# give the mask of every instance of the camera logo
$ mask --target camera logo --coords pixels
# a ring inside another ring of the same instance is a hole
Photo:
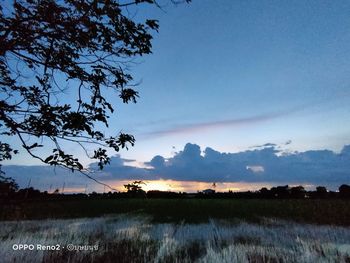
[[[35,245],[33,244],[13,244],[12,249],[15,250],[33,250],[35,249]]]

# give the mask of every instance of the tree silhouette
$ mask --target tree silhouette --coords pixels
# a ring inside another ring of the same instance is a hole
[[[350,198],[350,185],[344,184],[339,187],[339,191],[340,197],[345,198]]]
[[[13,179],[0,175],[0,196],[9,196],[18,190],[18,185]]]
[[[136,0],[132,1],[102,0],[18,0],[6,5],[1,1],[0,13],[0,134],[3,138],[16,136],[25,150],[33,157],[51,165],[59,165],[74,170],[83,170],[82,164],[73,154],[67,153],[63,146],[64,142],[74,143],[83,148],[89,158],[98,160],[100,169],[110,161],[106,149],[111,148],[116,151],[134,144],[135,140],[132,135],[121,132],[117,134],[106,134],[102,126],[108,127],[108,119],[115,109],[112,99],[107,98],[108,91],[117,93],[123,103],[136,103],[138,96],[129,68],[134,59],[151,53],[151,33],[158,30],[158,21],[150,19],[140,22],[128,16],[128,9],[131,5],[137,8],[146,4],[159,6],[155,0]],[[0,159],[10,159],[16,152],[9,144],[0,141]],[[51,155],[36,151],[41,147],[51,148]],[[87,145],[94,145],[94,149],[89,152],[85,149]]]
[[[127,193],[131,196],[135,197],[138,196],[142,197],[146,197],[146,193],[142,188],[142,184],[145,185],[146,183],[140,180],[141,181],[135,181],[131,183],[125,185],[123,186],[127,189]]]
[[[303,186],[295,186],[290,189],[290,197],[295,198],[304,198],[306,193],[306,192]]]
[[[290,194],[289,190],[289,186],[287,185],[283,186],[272,187],[271,190],[270,190],[273,196],[279,198],[288,198]]]
[[[264,187],[260,189],[259,192],[261,196],[261,197],[266,198],[273,197],[271,191],[269,190],[265,187]]]
[[[127,190],[128,192],[132,192],[134,193],[139,191],[142,190],[142,186],[140,185],[145,184],[143,181],[134,181],[134,182],[124,185],[124,186]]]
[[[327,197],[328,193],[327,188],[323,186],[317,186],[316,189],[316,197],[320,198],[324,198]]]

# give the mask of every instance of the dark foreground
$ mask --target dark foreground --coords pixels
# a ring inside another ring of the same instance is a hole
[[[207,222],[209,218],[230,220],[239,219],[251,222],[258,222],[263,218],[276,218],[303,223],[326,224],[350,226],[350,199],[314,199],[310,200],[306,199],[284,199],[280,200],[258,199],[140,199],[126,198],[124,199],[99,199],[47,200],[5,201],[0,204],[0,220],[21,220],[55,218],[69,218],[98,217],[110,214],[117,214],[130,213],[135,214],[148,215],[152,217],[153,222],[179,222],[194,223]]]

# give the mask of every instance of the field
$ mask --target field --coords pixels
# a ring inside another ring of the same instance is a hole
[[[332,199],[317,200],[313,199],[308,200],[292,199],[271,200],[261,199],[81,199],[74,199],[72,200],[47,200],[45,201],[35,200],[24,202],[6,203],[1,205],[0,216],[0,220],[36,219],[53,218],[66,218],[99,217],[103,215],[112,214],[131,213],[144,214],[152,217],[153,222],[182,222],[195,223],[206,222],[210,219],[223,219],[227,220],[236,219],[241,219],[251,222],[258,222],[262,218],[277,218],[285,220],[306,223],[324,224],[343,225],[350,226],[350,200]]]
[[[5,262],[119,262],[123,263],[142,262],[204,262],[208,263],[235,262],[249,263],[267,262],[271,263],[284,262],[339,262],[350,263],[350,200],[275,200],[233,199],[229,200],[213,199],[112,199],[83,200],[29,201],[21,205],[12,203],[2,206],[0,237],[0,258]],[[33,250],[18,250],[17,244],[33,244]],[[38,245],[51,246],[46,250],[38,249]]]
[[[201,262],[205,263],[244,262],[334,262],[350,262],[350,229],[338,226],[321,226],[293,223],[280,220],[265,219],[258,224],[241,221],[232,222],[211,219],[206,223],[193,224],[179,223],[153,223],[150,217],[127,214],[123,215],[94,218],[68,219],[12,222],[3,222],[0,231],[0,256],[3,262],[120,262],[124,263],[141,262]],[[34,244],[35,250],[13,250],[13,244]],[[52,245],[57,251],[44,251],[35,249],[38,244],[45,245]],[[91,246],[89,250],[81,250],[80,246]]]

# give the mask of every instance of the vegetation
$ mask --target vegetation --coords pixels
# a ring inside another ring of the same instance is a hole
[[[19,222],[3,222],[0,231],[0,256],[3,262],[115,262],[123,263],[138,262],[174,262],[223,263],[237,262],[244,263],[273,262],[293,262],[297,263],[332,262],[347,263],[350,259],[350,228],[327,226],[304,225],[278,220],[266,220],[259,225],[240,221],[233,223],[225,221],[212,219],[208,222],[200,224],[187,224],[183,222],[176,224],[151,223],[149,217],[134,216],[128,215],[88,219],[32,221]],[[56,251],[24,250],[13,250],[12,245],[17,243],[59,245],[60,250]],[[91,250],[75,250],[71,251],[67,250],[68,243],[77,246],[88,245]]]
[[[206,194],[202,191],[195,194],[155,191],[142,191],[142,181],[135,181],[124,186],[128,192],[117,192],[81,194],[60,194],[58,190],[52,193],[44,192],[31,188],[19,189],[16,183],[8,177],[0,181],[0,220],[56,218],[96,217],[108,214],[116,214],[134,212],[150,215],[157,221],[169,221],[179,222],[184,220],[188,222],[204,222],[211,218],[217,218],[234,220],[238,218],[256,222],[264,217],[277,218],[302,222],[325,224],[350,225],[350,198],[348,185],[341,185],[338,192],[325,191],[326,187],[317,187],[315,191],[306,191],[301,186],[293,187],[283,186],[273,187],[269,190],[265,188],[255,192],[230,192]]]
[[[147,192],[142,189],[142,186],[146,184],[142,181],[134,181],[125,185],[126,192],[117,192],[99,193],[93,192],[89,194],[68,194],[60,195],[59,188],[50,194],[46,191],[42,192],[31,187],[30,188],[20,189],[14,180],[0,175],[0,199],[15,200],[32,199],[51,200],[55,199],[96,198],[107,198],[111,199],[118,198],[163,198],[167,199],[172,198],[194,198],[217,199],[237,198],[254,199],[319,199],[350,198],[350,186],[345,184],[340,186],[338,191],[329,191],[323,186],[316,187],[316,191],[307,191],[301,186],[288,187],[289,185],[273,187],[269,190],[265,186],[258,191],[232,192],[234,191],[222,192],[216,192],[212,189],[208,189],[195,193],[177,192],[153,190]]]
[[[129,196],[136,197],[146,197],[146,193],[143,189],[142,191],[142,185],[145,184],[143,181],[135,181],[133,182],[125,185],[123,186],[127,189],[127,193]]]
[[[273,218],[277,218],[307,223],[345,225],[349,226],[350,210],[350,200],[345,199],[321,200],[317,199],[313,200],[286,199],[276,200],[240,199],[158,199],[123,198],[119,199],[93,199],[37,200],[1,203],[0,220],[40,219],[51,218],[68,218],[97,217],[109,214],[135,213],[148,215],[152,216],[154,221],[159,222],[179,222],[183,221],[192,223],[207,222],[209,218],[223,219],[230,220],[242,219],[253,222],[259,222],[263,217]]]
[[[7,196],[12,196],[16,195],[19,188],[17,184],[12,178],[6,177],[0,174],[0,198],[9,197]]]
[[[129,191],[120,193],[63,194],[42,192],[31,188],[8,191],[8,195],[0,197],[0,218],[2,226],[0,230],[0,257],[7,262],[115,262],[116,258],[121,262],[215,262],[245,262],[249,263],[268,262],[350,262],[350,221],[350,199],[346,196],[347,185],[340,186],[340,192],[331,192],[323,187],[317,187],[316,191],[306,191],[300,187],[279,186],[254,192],[235,193],[231,192],[206,194],[202,192],[193,194],[153,191],[144,192],[141,188],[142,182],[136,181],[124,186]],[[13,244],[29,244],[60,245],[60,250],[49,250],[17,251],[12,249]],[[70,244],[75,245],[78,250],[69,251],[66,247]],[[88,245],[88,249],[82,251],[77,248]],[[11,184],[15,182],[6,180],[3,185]]]
[[[152,48],[152,32],[158,31],[158,21],[151,19],[142,20],[130,16],[129,8],[137,8],[145,4],[159,6],[155,0],[108,1],[92,0],[77,1],[73,0],[22,0],[18,1],[1,1],[0,14],[0,131],[1,138],[0,145],[0,161],[11,158],[18,150],[6,142],[6,137],[16,137],[29,155],[51,165],[60,165],[73,170],[83,170],[83,166],[73,154],[65,151],[64,142],[81,146],[89,158],[98,160],[101,168],[109,162],[108,148],[117,151],[135,143],[133,135],[123,133],[109,134],[102,127],[108,127],[110,116],[115,110],[113,95],[120,98],[123,103],[135,102],[138,96],[130,69],[133,60],[150,53]],[[87,151],[86,145],[94,145],[96,149]],[[46,151],[37,151],[46,146]]]

